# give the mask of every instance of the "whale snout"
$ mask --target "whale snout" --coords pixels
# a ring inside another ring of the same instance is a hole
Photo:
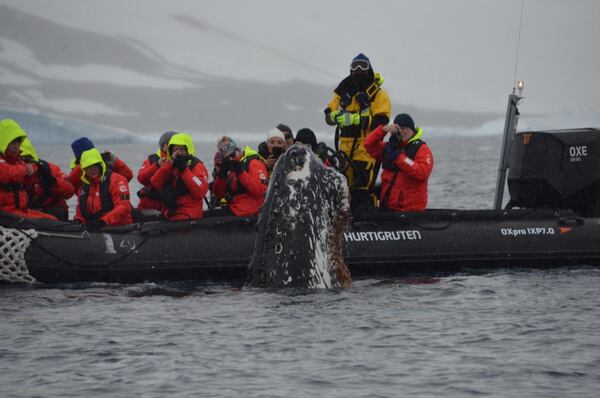
[[[292,170],[296,170],[301,169],[306,161],[307,157],[307,152],[306,148],[302,146],[298,146],[294,145],[286,152],[286,159],[289,166]]]

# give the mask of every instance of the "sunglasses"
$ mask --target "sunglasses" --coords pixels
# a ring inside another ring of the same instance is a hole
[[[285,139],[288,140],[286,139],[290,139],[293,137],[289,134],[284,134]]]
[[[369,70],[370,66],[369,62],[365,60],[356,60],[351,63],[350,69],[352,72],[361,71],[365,72]]]

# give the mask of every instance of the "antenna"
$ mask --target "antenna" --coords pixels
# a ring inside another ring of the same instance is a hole
[[[513,88],[512,93],[516,95],[516,89],[514,85],[516,83],[517,73],[519,54],[520,45],[520,41],[522,25],[523,16],[524,0],[521,0],[520,14],[519,23],[519,27],[517,41],[517,45],[515,61],[514,73],[513,84]],[[522,90],[522,87],[519,89]]]
[[[523,12],[523,8],[524,0],[521,0],[521,6],[518,37],[517,42],[517,48],[515,62],[515,67],[512,94],[509,95],[502,144],[496,184],[496,193],[494,203],[494,210],[501,210],[507,172],[509,165],[510,155],[513,139],[516,132],[519,116],[518,104],[522,98],[522,92],[524,88],[524,80],[516,81],[517,71]],[[515,94],[518,88],[519,94]]]

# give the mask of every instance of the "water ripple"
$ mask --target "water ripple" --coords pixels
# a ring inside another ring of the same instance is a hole
[[[415,395],[420,396],[595,396],[600,384],[597,370],[600,365],[600,299],[596,289],[600,282],[599,270],[585,268],[544,271],[508,271],[430,279],[358,280],[350,290],[314,292],[266,292],[258,289],[238,290],[223,286],[145,285],[126,286],[93,284],[61,289],[52,287],[0,289],[0,380],[5,396],[144,396],[155,397],[230,396],[271,397],[316,395],[334,397]]]

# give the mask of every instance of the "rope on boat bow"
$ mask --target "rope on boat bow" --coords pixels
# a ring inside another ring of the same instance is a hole
[[[31,240],[37,237],[37,232],[32,229],[25,231],[11,228],[7,228],[0,226],[0,282],[4,281],[11,283],[35,283],[36,281],[29,273],[25,260],[25,253],[31,242]]]

